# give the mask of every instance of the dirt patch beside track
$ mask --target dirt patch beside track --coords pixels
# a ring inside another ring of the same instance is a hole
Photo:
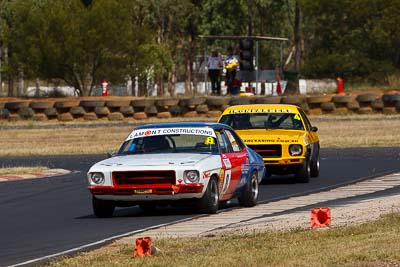
[[[55,176],[62,175],[70,173],[70,171],[69,170],[61,169],[48,169],[38,172],[28,172],[21,174],[12,174],[0,175],[0,182],[11,181],[30,179],[38,178]]]

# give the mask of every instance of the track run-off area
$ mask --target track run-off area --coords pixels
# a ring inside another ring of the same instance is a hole
[[[66,254],[96,247],[123,236],[136,234],[173,235],[184,233],[185,229],[196,229],[195,225],[202,224],[202,231],[193,233],[188,230],[187,235],[205,234],[213,230],[228,228],[235,224],[248,223],[255,219],[259,221],[276,214],[281,214],[327,202],[333,203],[345,199],[356,199],[360,197],[389,194],[400,191],[400,147],[389,148],[367,148],[321,149],[321,175],[306,184],[294,183],[290,177],[280,177],[274,176],[262,182],[260,188],[259,205],[253,208],[238,208],[234,201],[215,215],[209,216],[195,213],[189,208],[163,208],[154,213],[145,213],[137,207],[117,209],[113,218],[101,219],[95,217],[92,211],[90,194],[86,188],[86,172],[92,164],[104,158],[105,155],[71,156],[5,157],[0,157],[0,162],[5,166],[21,166],[40,165],[71,170],[70,174],[42,178],[0,183],[0,211],[1,215],[0,226],[0,266],[6,266],[24,264],[34,264],[60,254]]]

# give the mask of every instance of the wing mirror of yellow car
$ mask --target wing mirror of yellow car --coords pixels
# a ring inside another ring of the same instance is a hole
[[[311,128],[312,133],[313,132],[317,132],[318,130],[318,128],[314,126],[312,127]]]

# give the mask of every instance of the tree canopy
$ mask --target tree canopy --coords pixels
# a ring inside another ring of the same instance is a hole
[[[219,47],[221,51],[229,45],[236,45],[233,41],[209,40],[199,39],[198,35],[257,35],[286,37],[290,40],[284,44],[283,58],[294,58],[284,69],[294,71],[303,77],[320,78],[343,76],[349,79],[385,82],[388,76],[398,72],[400,67],[400,34],[396,26],[400,24],[400,1],[394,0],[381,1],[377,0],[247,0],[129,0],[94,0],[90,1],[74,0],[0,0],[0,27],[1,75],[12,82],[22,73],[28,79],[58,80],[74,87],[80,95],[90,95],[94,87],[106,78],[115,84],[124,82],[127,77],[137,78],[140,95],[146,95],[148,84],[156,83],[160,95],[168,92],[173,95],[174,82],[186,81],[186,93],[193,93],[192,85],[198,81],[198,70],[195,66],[207,47]],[[260,43],[260,68],[277,68],[280,59],[279,44],[267,41]]]

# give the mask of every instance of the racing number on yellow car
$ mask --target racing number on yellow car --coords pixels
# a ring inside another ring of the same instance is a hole
[[[294,119],[299,120],[300,120],[300,118],[299,114],[295,114]]]

